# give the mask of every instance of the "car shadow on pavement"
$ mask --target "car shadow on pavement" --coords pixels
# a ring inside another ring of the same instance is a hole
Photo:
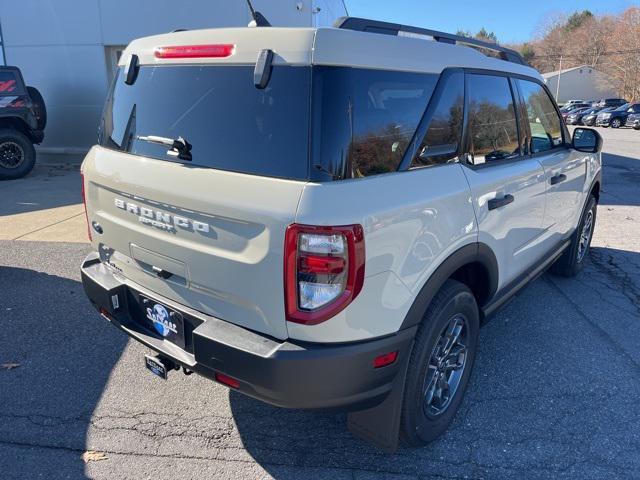
[[[0,368],[0,454],[3,478],[37,478],[49,472],[48,478],[85,478],[84,464],[81,457],[86,447],[92,414],[96,408],[114,366],[118,361],[128,339],[100,318],[87,300],[80,282],[28,269],[0,266],[0,282],[2,289],[0,300],[0,364],[14,364],[15,368]]]
[[[640,163],[640,159],[616,154],[602,153],[603,165],[603,183],[600,204],[605,205],[609,205],[640,206]]]
[[[82,203],[81,188],[81,182],[79,170],[79,164],[67,164],[63,165],[37,165],[31,173],[24,178],[0,182],[0,217],[79,204]]]
[[[279,409],[233,391],[229,395],[231,410],[243,445],[251,456],[275,478],[291,478],[292,467],[312,469],[334,468],[337,474],[357,470],[375,472],[380,476],[396,474],[464,478],[486,478],[495,475],[501,478],[557,478],[571,469],[575,478],[591,478],[592,468],[598,473],[597,478],[640,470],[640,441],[635,433],[640,425],[640,405],[636,400],[640,390],[639,373],[632,368],[620,368],[620,357],[635,356],[640,366],[640,354],[634,353],[640,337],[640,253],[594,246],[591,260],[576,278],[568,279],[545,274],[522,291],[481,329],[479,354],[466,397],[451,427],[441,438],[422,448],[401,447],[395,455],[386,455],[352,436],[346,429],[346,415]],[[611,384],[622,405],[594,409],[593,404],[606,405],[612,394]]]

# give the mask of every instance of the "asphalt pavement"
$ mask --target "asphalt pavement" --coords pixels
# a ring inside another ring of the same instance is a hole
[[[5,479],[185,479],[234,478],[400,480],[423,478],[574,479],[640,478],[640,234],[640,131],[600,129],[605,139],[604,182],[590,262],[576,279],[562,279],[545,274],[522,291],[481,330],[479,355],[466,398],[449,432],[425,448],[402,447],[396,455],[385,455],[348,434],[344,415],[285,410],[265,405],[205,379],[174,372],[166,382],[152,376],[142,367],[146,350],[98,316],[86,300],[80,283],[79,264],[90,248],[87,243],[0,240],[0,366],[0,417],[0,478]],[[11,209],[10,183],[0,183],[4,217],[26,212]],[[77,202],[62,196],[57,209]]]

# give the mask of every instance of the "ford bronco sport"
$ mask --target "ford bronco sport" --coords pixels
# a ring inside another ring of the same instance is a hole
[[[286,408],[349,410],[349,428],[355,433],[392,452],[401,436],[410,444],[424,444],[445,431],[461,403],[477,354],[479,324],[528,282],[551,266],[561,275],[576,275],[587,258],[601,184],[600,136],[593,130],[578,127],[571,138],[540,75],[511,50],[455,35],[365,19],[344,18],[333,28],[237,28],[179,32],[135,40],[127,47],[107,99],[97,144],[88,154],[82,166],[87,222],[94,251],[82,264],[82,279],[87,295],[104,318],[157,353],[146,357],[146,366],[161,378],[174,369],[197,373],[257,399]]]

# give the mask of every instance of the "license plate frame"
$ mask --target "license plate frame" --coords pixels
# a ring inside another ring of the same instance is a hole
[[[185,348],[185,336],[184,319],[181,313],[162,303],[147,297],[140,295],[140,303],[142,310],[143,320],[148,328],[164,339],[174,344],[183,349]]]

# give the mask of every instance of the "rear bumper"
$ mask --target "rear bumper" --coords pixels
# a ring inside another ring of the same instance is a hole
[[[625,121],[625,126],[635,128],[640,128],[640,119],[627,119],[626,123]]]
[[[281,341],[201,313],[146,291],[128,286],[98,259],[97,254],[90,254],[83,263],[81,271],[84,289],[91,302],[110,321],[133,338],[180,365],[211,379],[219,372],[238,380],[240,384],[238,391],[276,406],[291,408],[353,411],[371,407],[383,401],[391,390],[392,383],[410,352],[417,327],[408,328],[393,335],[365,342],[333,345]],[[135,319],[129,305],[139,293],[179,311],[187,319],[192,319],[195,328],[188,330],[185,350],[166,340]],[[398,350],[398,357],[394,363],[374,370],[373,361],[376,356]],[[117,308],[114,309],[112,297],[118,296]]]

